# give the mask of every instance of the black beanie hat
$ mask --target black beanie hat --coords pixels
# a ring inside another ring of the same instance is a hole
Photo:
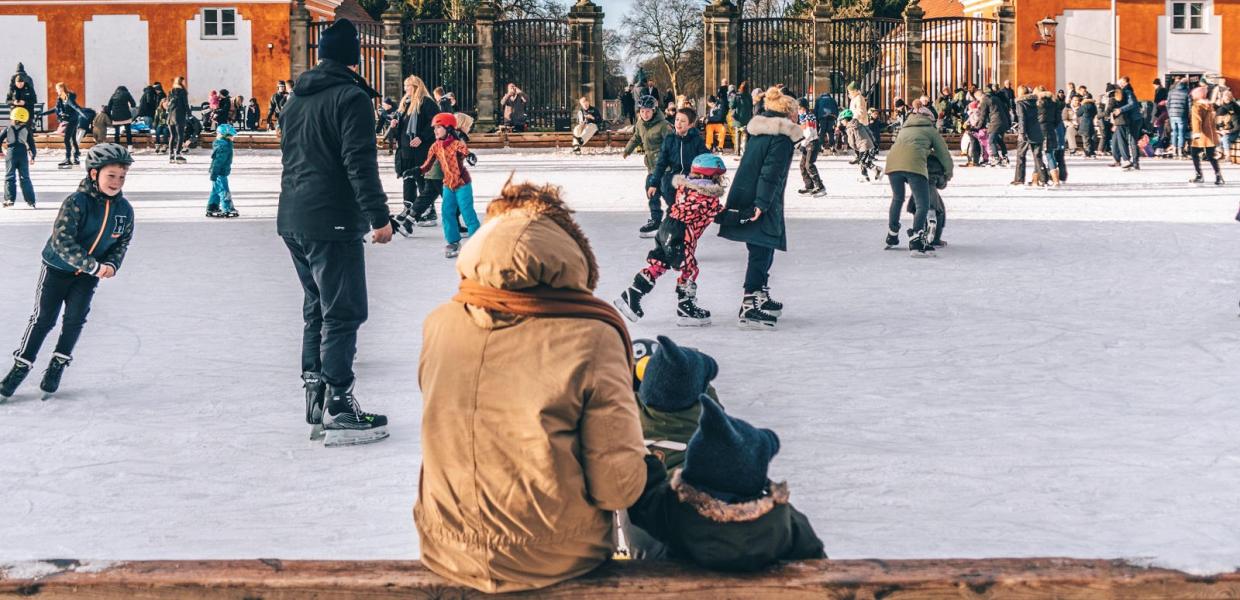
[[[329,27],[321,32],[318,43],[319,59],[329,59],[340,62],[348,66],[358,65],[360,61],[361,51],[360,41],[356,27],[347,19],[341,19],[336,21]]]
[[[688,442],[682,474],[683,480],[698,489],[726,502],[745,501],[761,496],[767,485],[769,464],[780,448],[779,438],[773,431],[754,427],[745,421],[728,416],[718,404],[704,393],[700,398],[702,406],[698,429]]]
[[[654,352],[645,369],[639,392],[642,402],[650,408],[665,412],[675,412],[691,408],[718,373],[717,363],[712,357],[692,348],[678,346],[666,336],[657,336],[658,350]]]

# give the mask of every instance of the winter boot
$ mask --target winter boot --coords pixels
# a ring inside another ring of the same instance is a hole
[[[891,249],[897,247],[899,244],[899,235],[897,231],[889,231],[885,239],[886,249]]]
[[[306,409],[306,423],[312,426],[310,438],[313,442],[324,437],[322,422],[322,417],[324,408],[326,391],[326,384],[319,373],[306,371],[302,374],[303,386],[305,391]]]
[[[677,286],[677,325],[683,327],[695,327],[711,325],[710,312],[700,307],[696,302],[696,283],[688,282]]]
[[[764,286],[762,289],[755,293],[758,297],[758,308],[764,312],[778,318],[782,315],[783,304],[772,299],[769,291],[769,287]]]
[[[1058,170],[1052,170],[1050,173],[1051,187],[1059,187],[1060,183],[1061,183],[1059,174]]]
[[[450,259],[455,258],[459,255],[460,247],[460,243],[458,242],[456,243],[450,243],[445,246],[445,258]]]
[[[924,231],[920,231],[913,234],[909,242],[909,247],[911,255],[915,258],[924,258],[934,256],[934,248],[929,244]]]
[[[32,363],[19,357],[15,357],[15,361],[13,367],[0,383],[0,398],[6,399],[11,397],[21,383],[25,380],[32,368]]]
[[[756,329],[760,330],[775,329],[778,318],[764,311],[759,307],[760,299],[756,293],[745,294],[738,316],[738,326],[743,329]]]
[[[54,353],[52,358],[44,374],[39,387],[44,394],[42,399],[46,400],[57,391],[60,385],[64,369],[72,362],[72,357],[59,353]]]
[[[325,447],[335,447],[373,443],[388,437],[386,416],[363,412],[352,391],[352,386],[345,388],[327,385],[327,400],[322,415]]]
[[[639,230],[639,238],[654,238],[656,235],[660,225],[660,221],[652,216]]]
[[[632,322],[637,322],[645,315],[641,305],[641,301],[644,296],[652,291],[655,283],[644,270],[636,274],[632,283],[613,303],[622,314]]]

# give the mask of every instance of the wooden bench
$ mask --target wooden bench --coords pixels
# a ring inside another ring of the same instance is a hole
[[[583,577],[541,590],[504,597],[562,599],[577,598],[624,600],[754,598],[893,600],[905,598],[976,599],[1047,599],[1240,598],[1240,572],[1203,577],[1172,570],[1134,566],[1122,561],[1039,558],[1035,559],[804,561],[749,574],[724,574],[671,563],[639,562],[612,562]],[[295,599],[482,598],[488,596],[439,578],[415,561],[290,561],[265,559],[257,560],[100,562],[56,560],[0,565],[0,598],[183,599]]]

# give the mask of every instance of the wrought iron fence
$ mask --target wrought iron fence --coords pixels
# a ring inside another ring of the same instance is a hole
[[[383,49],[382,44],[383,28],[381,23],[355,23],[361,43],[361,60],[358,67],[358,72],[374,90],[382,92],[383,88]],[[313,68],[319,61],[319,39],[323,30],[331,26],[332,22],[320,21],[322,22],[311,22],[309,26],[309,56],[310,64],[306,68]]]
[[[476,116],[477,80],[476,66],[478,53],[477,30],[473,21],[461,20],[414,20],[405,23],[402,38],[402,72],[406,75],[418,75],[430,89],[441,87],[448,92],[452,92],[457,101],[456,110]]]
[[[814,23],[812,19],[782,18],[748,18],[739,20],[738,34],[739,81],[749,81],[751,86],[766,87],[782,83],[797,94],[806,94],[813,84]]]
[[[526,123],[529,128],[547,130],[568,129],[575,100],[572,96],[571,53],[572,43],[567,21],[555,19],[517,19],[496,22],[494,32],[496,80],[496,99],[503,99],[508,83],[515,83],[526,95],[529,101],[526,108]],[[504,106],[497,101],[496,120],[502,120]]]
[[[993,19],[962,17],[929,18],[923,21],[923,69],[926,92],[934,97],[945,88],[952,90],[974,84],[981,87],[988,83],[997,82],[999,65],[998,52],[998,21]]]
[[[830,55],[832,92],[841,106],[848,106],[846,87],[850,82],[856,82],[870,107],[877,108],[884,118],[889,118],[895,99],[905,97],[905,66],[907,51],[907,37],[904,22],[899,19],[869,18],[851,18],[847,19],[833,19],[830,23],[831,34]]]

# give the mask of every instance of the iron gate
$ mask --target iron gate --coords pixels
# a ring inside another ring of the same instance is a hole
[[[750,82],[750,88],[771,86],[782,82],[795,94],[805,94],[811,89],[813,79],[814,21],[810,19],[782,18],[748,18],[739,20],[738,34],[739,80]]]
[[[889,118],[895,98],[904,98],[905,65],[907,50],[907,39],[904,22],[899,19],[871,18],[832,19],[829,26],[831,30],[830,61],[832,68],[830,75],[832,93],[843,108],[848,105],[846,86],[855,81],[871,107],[877,108],[885,118]]]
[[[358,74],[362,76],[373,89],[379,92],[383,91],[383,49],[382,44],[383,28],[381,23],[354,23],[357,29],[361,43],[361,60],[358,67]],[[306,68],[311,69],[319,62],[318,47],[319,38],[323,30],[331,26],[332,22],[320,21],[322,22],[311,22],[309,26],[309,38],[308,42],[310,63]]]
[[[477,79],[476,68],[478,51],[477,32],[474,22],[463,20],[414,20],[406,23],[404,27],[402,49],[403,74],[419,76],[431,91],[438,86],[454,94],[457,101],[456,110],[476,116]]]
[[[567,20],[553,19],[517,19],[496,21],[494,31],[497,109],[496,120],[502,120],[503,108],[501,100],[506,93],[508,83],[515,83],[527,96],[526,118],[527,128],[548,130],[568,128],[576,100],[572,97],[571,54],[572,44]]]
[[[945,88],[953,91],[959,87],[967,88],[971,83],[981,87],[998,79],[998,20],[966,17],[943,17],[923,20],[923,63],[925,88],[928,95],[935,98]]]

